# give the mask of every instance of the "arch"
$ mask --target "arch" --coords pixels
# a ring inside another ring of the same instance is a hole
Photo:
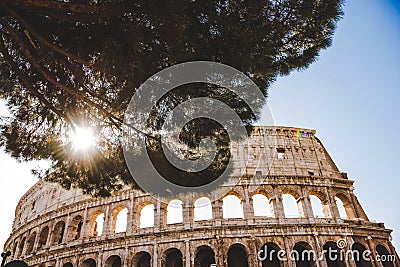
[[[36,232],[33,232],[29,237],[27,241],[26,253],[24,254],[28,255],[32,253],[33,251],[36,238]]]
[[[96,267],[96,261],[94,259],[90,258],[88,259],[87,259],[82,263],[81,267]]]
[[[103,233],[105,217],[105,214],[103,213],[101,213],[97,215],[93,223],[93,236],[101,236]]]
[[[336,197],[335,198],[336,206],[337,206],[339,213],[340,218],[344,219],[348,219],[348,216],[347,216],[343,201],[340,198]]]
[[[222,207],[223,213],[223,218],[244,218],[243,210],[242,201],[240,198],[235,195],[231,194],[229,194],[223,198],[223,203]]]
[[[133,261],[132,267],[150,267],[151,265],[151,256],[148,252],[142,251],[143,252],[139,252],[134,256]]]
[[[43,247],[46,246],[48,238],[49,232],[49,228],[50,227],[46,226],[41,230],[39,237],[37,248],[37,250],[39,250]]]
[[[337,207],[338,208],[340,217],[344,219],[354,219],[355,217],[355,215],[353,209],[352,204],[349,200],[349,199],[345,194],[339,193],[337,195],[336,193],[335,199]]]
[[[314,267],[316,266],[315,261],[318,255],[315,254],[315,252],[309,244],[305,242],[299,242],[295,244],[291,257],[295,259],[296,265],[296,267]]]
[[[369,257],[367,258],[369,251],[360,243],[356,242],[351,246],[353,260],[355,261],[357,267],[372,267],[371,259]]]
[[[83,219],[81,215],[76,215],[78,216],[75,216],[70,225],[70,239],[74,240],[78,240],[81,236],[81,234],[83,223]]]
[[[12,255],[14,258],[18,255],[16,255],[18,246],[18,241],[15,241],[15,243],[13,249]]]
[[[105,267],[120,267],[122,266],[122,262],[120,257],[117,255],[113,255],[109,257],[108,258],[105,263]]]
[[[328,267],[344,267],[346,266],[345,262],[345,258],[342,250],[339,249],[336,242],[331,241],[324,243],[323,249],[325,253],[324,254],[326,261]]]
[[[88,225],[87,235],[90,237],[101,236],[103,232],[105,217],[105,215],[103,211],[99,210],[92,213],[89,218]]]
[[[310,200],[313,213],[314,217],[317,218],[325,218],[326,216],[322,202],[322,201],[319,196],[315,195],[316,194],[311,194],[310,196]]]
[[[201,197],[196,200],[194,204],[194,221],[210,220],[213,218],[212,213],[212,208],[211,201],[209,198],[205,197]]]
[[[386,247],[381,244],[379,244],[376,247],[376,251],[378,256],[379,254],[379,261],[383,266],[384,267],[394,267],[394,266],[393,262],[394,258],[389,252],[386,248]]]
[[[25,244],[26,240],[26,236],[25,238],[24,236],[20,243],[18,250],[17,256],[19,256],[23,255]]]
[[[204,245],[197,248],[197,252],[194,261],[194,267],[210,267],[211,265],[216,263],[215,258],[215,254],[212,248],[208,246]]]
[[[111,229],[111,232],[116,233],[121,233],[126,232],[128,223],[128,215],[129,211],[127,207],[122,205],[120,206],[119,206],[112,211]]]
[[[182,201],[176,199],[169,202],[167,208],[167,224],[183,223],[183,216]]]
[[[52,240],[51,244],[54,245],[58,245],[62,243],[65,231],[65,222],[63,221],[59,221],[55,226],[52,235]]]
[[[29,267],[24,261],[18,260],[14,260],[9,262],[5,265],[3,266],[5,267]],[[39,266],[42,267],[42,265]]]
[[[279,260],[278,256],[278,252],[281,251],[280,247],[276,244],[272,242],[268,242],[261,247],[260,252],[261,250],[259,261],[260,259],[262,263],[262,267],[283,267],[283,263]]]
[[[244,246],[240,244],[234,244],[229,248],[228,253],[228,267],[248,267],[248,255]]]
[[[140,211],[140,215],[139,224],[140,228],[154,227],[154,204],[148,204],[144,206],[143,206]]]
[[[180,250],[175,248],[170,248],[172,249],[168,249],[164,254],[165,254],[165,265],[162,267],[183,267],[183,263],[182,254]]]
[[[271,206],[269,201],[268,197],[263,194],[261,194],[259,193],[252,196],[253,204],[254,216],[260,216],[269,217],[273,217]]]
[[[73,264],[70,262],[66,262],[68,263],[65,263],[61,266],[64,267],[73,267]]]
[[[299,218],[300,216],[299,208],[297,200],[295,196],[291,193],[284,193],[286,194],[282,194],[282,202],[284,210],[285,218]]]

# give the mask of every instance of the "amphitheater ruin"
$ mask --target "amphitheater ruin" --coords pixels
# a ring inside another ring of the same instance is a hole
[[[4,248],[12,254],[7,261],[20,259],[35,267],[93,267],[97,266],[116,267],[204,267],[217,266],[240,267],[315,267],[381,267],[400,266],[399,258],[391,241],[391,230],[385,228],[384,223],[370,222],[354,193],[353,181],[348,178],[346,173],[340,172],[313,130],[288,127],[257,127],[246,142],[232,144],[231,150],[236,168],[230,181],[220,187],[227,192],[223,198],[214,200],[212,196],[199,195],[195,198],[170,199],[166,203],[145,193],[127,189],[107,198],[93,199],[77,190],[66,191],[57,185],[39,181],[21,198],[17,206],[12,231]],[[294,257],[306,251],[313,251],[315,257]],[[328,256],[324,252],[331,249],[337,257]],[[291,210],[287,207],[291,203],[297,209]],[[368,257],[354,257],[355,254]]]

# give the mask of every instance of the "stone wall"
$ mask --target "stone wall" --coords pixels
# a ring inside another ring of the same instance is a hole
[[[224,218],[223,200],[214,196],[192,195],[180,198],[182,221],[170,225],[167,220],[169,205],[174,199],[159,200],[146,193],[132,190],[125,190],[109,198],[93,199],[76,190],[67,191],[56,185],[40,181],[25,194],[17,206],[13,230],[4,248],[12,252],[11,259],[22,259],[34,266],[70,267],[75,266],[147,266],[160,267],[181,266],[190,266],[203,267],[206,261],[212,258],[218,266],[245,266],[244,259],[250,267],[263,266],[257,255],[265,244],[288,253],[300,247],[314,251],[318,255],[322,255],[325,246],[335,244],[339,240],[344,240],[346,244],[342,252],[357,248],[363,248],[372,252],[371,258],[376,259],[379,253],[395,255],[395,262],[385,266],[400,266],[398,257],[390,241],[391,230],[385,228],[383,223],[370,222],[354,193],[353,183],[346,174],[340,173],[327,152],[312,130],[281,127],[261,127],[245,142],[233,144],[232,149],[236,170],[230,181],[219,188],[227,196],[234,196],[240,201],[239,214],[236,218]],[[195,220],[197,199],[209,197],[212,218],[205,220]],[[271,212],[271,216],[255,216],[253,199],[254,195],[264,195]],[[299,216],[295,218],[289,217],[284,207],[282,197],[285,193],[291,195],[296,200]],[[142,209],[152,206],[154,223],[148,227],[140,227]],[[128,212],[125,219],[126,231],[116,232],[118,214],[125,208]],[[310,199],[312,195],[319,199],[323,210],[323,216],[316,217]],[[366,266],[379,267],[381,263],[375,261],[367,265],[360,265],[350,258],[341,263],[347,266]],[[302,266],[328,266],[327,259],[323,258]],[[104,225],[100,236],[96,219],[99,214],[104,214]],[[295,267],[297,262],[291,259],[281,262],[279,266]],[[336,199],[341,199],[346,216],[340,214]]]

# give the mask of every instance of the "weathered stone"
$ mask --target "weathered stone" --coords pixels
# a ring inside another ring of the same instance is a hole
[[[346,253],[352,248],[363,248],[371,251],[371,257],[375,259],[382,254],[393,255],[395,262],[385,262],[383,266],[400,266],[399,259],[390,240],[391,230],[385,228],[383,223],[370,222],[353,192],[353,182],[347,178],[347,174],[340,172],[321,143],[315,136],[315,130],[282,127],[257,127],[249,139],[232,145],[232,152],[235,168],[231,181],[220,188],[241,199],[243,218],[223,218],[223,206],[220,198],[212,202],[212,220],[195,221],[195,199],[187,198],[182,199],[183,222],[173,224],[167,224],[168,203],[164,203],[148,194],[128,189],[108,198],[93,199],[76,190],[67,191],[54,184],[39,181],[23,196],[17,206],[12,232],[4,247],[12,253],[8,261],[22,259],[32,266],[60,267],[83,266],[150,266],[154,267],[187,266],[203,267],[215,262],[217,266],[255,266],[284,266],[291,267],[296,265],[293,260],[283,261],[280,265],[273,262],[265,265],[257,258],[258,253],[266,244],[268,249],[283,250],[288,254],[295,249],[308,249],[314,251],[318,256],[323,254],[323,250],[336,245],[340,239],[345,246],[342,251]],[[257,193],[267,197],[272,213],[272,217],[254,216],[253,197]],[[282,198],[282,194],[290,194],[297,200],[300,218],[286,218]],[[154,212],[154,227],[140,228],[141,210],[150,204]],[[128,211],[126,232],[115,233],[118,213],[126,207]],[[317,196],[322,202],[324,218],[314,216],[309,195]],[[325,258],[317,260],[318,266],[356,266],[356,262],[350,256],[342,263],[327,263]],[[103,232],[98,236],[95,220],[99,214],[104,214]],[[335,198],[339,198],[343,203],[348,218],[341,218]],[[381,263],[374,261],[364,265],[357,265],[379,267]],[[315,263],[306,264],[300,266],[315,266]]]

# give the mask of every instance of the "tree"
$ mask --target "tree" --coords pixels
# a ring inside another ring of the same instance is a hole
[[[160,70],[178,63],[196,60],[216,61],[233,66],[249,76],[263,91],[265,98],[269,86],[277,76],[289,74],[292,70],[305,69],[318,57],[319,51],[330,46],[336,24],[342,15],[342,0],[213,1],[189,1],[73,0],[69,1],[53,0],[3,0],[0,4],[0,54],[0,93],[7,101],[13,115],[9,118],[4,118],[1,127],[1,144],[13,157],[25,160],[36,159],[50,159],[53,163],[52,168],[44,174],[47,180],[57,182],[66,188],[77,187],[94,196],[106,196],[126,185],[138,187],[126,168],[121,147],[120,137],[124,111],[135,91],[148,77]],[[156,106],[149,121],[149,128],[158,129],[171,110],[185,100],[201,96],[211,96],[231,106],[239,115],[245,125],[250,126],[255,117],[235,94],[223,88],[207,85],[192,84],[178,88],[167,95]],[[198,120],[188,124],[181,138],[190,147],[196,147],[202,137],[222,131],[217,124]],[[72,149],[68,134],[76,128],[90,126],[97,131],[97,143],[91,150],[78,153]],[[137,132],[152,142],[160,137]],[[153,149],[159,149],[157,142]]]

